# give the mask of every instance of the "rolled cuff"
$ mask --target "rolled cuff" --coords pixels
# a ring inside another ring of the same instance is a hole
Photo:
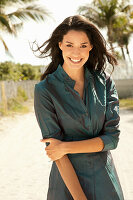
[[[103,147],[102,151],[106,151],[115,149],[117,146],[117,142],[114,143],[110,138],[109,136],[103,135],[99,137],[102,139],[102,140],[104,144],[104,149]]]

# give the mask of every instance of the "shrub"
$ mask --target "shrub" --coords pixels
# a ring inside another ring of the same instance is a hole
[[[17,97],[16,98],[20,101],[22,102],[27,100],[28,98],[26,93],[22,87],[20,85],[17,89]]]
[[[22,65],[18,63],[19,64],[14,64],[16,63],[5,61],[7,62],[1,63],[0,64],[0,80],[11,80],[15,81],[22,80],[39,80],[41,75],[41,66],[33,66],[29,64],[22,64]]]
[[[7,115],[13,112],[17,112],[22,113],[28,112],[30,110],[25,106],[23,105],[23,101],[24,103],[27,99],[28,101],[28,98],[25,91],[24,90],[20,85],[17,90],[17,96],[13,98],[8,99],[7,102],[1,102],[0,105],[0,114],[3,115]]]

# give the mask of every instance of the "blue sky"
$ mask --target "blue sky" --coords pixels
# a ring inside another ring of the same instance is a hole
[[[33,65],[46,64],[49,62],[49,58],[48,60],[40,59],[34,56],[29,46],[29,45],[28,41],[32,43],[35,39],[40,44],[41,44],[46,40],[47,40],[52,32],[56,26],[60,23],[67,17],[71,15],[77,14],[76,12],[79,6],[87,4],[88,2],[91,3],[91,0],[66,0],[68,1],[59,0],[53,1],[55,0],[40,0],[40,3],[45,6],[45,7],[50,13],[52,17],[53,18],[47,17],[46,16],[46,20],[42,23],[38,23],[38,24],[32,21],[25,23],[23,29],[18,36],[18,38],[15,38],[4,34],[3,36],[14,58],[12,59],[5,55],[4,49],[0,43],[1,54],[1,58],[0,61],[11,60],[14,62],[25,63],[29,63]],[[132,59],[133,57],[133,53],[132,49],[133,43],[133,37],[129,46],[129,48],[131,53]],[[106,36],[105,31],[101,31],[105,38],[106,38]]]

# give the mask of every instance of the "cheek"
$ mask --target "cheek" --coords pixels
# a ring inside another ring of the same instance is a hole
[[[87,59],[89,58],[89,50],[87,50],[83,52],[84,57]]]
[[[70,50],[66,49],[68,48],[63,48],[62,51],[62,55],[66,56],[70,54]]]
[[[67,55],[68,57],[68,52],[66,50],[62,50],[62,56],[65,61],[66,59]]]

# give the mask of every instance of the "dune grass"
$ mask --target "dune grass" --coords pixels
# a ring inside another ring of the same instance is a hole
[[[26,105],[25,107],[25,103],[28,99],[28,98],[24,90],[22,89],[24,88],[18,87],[17,94],[17,96],[9,99],[6,101],[2,101],[0,105],[0,115],[3,116],[11,115],[15,113],[25,113],[29,112],[29,109]]]
[[[133,109],[133,98],[128,98],[124,99],[120,99],[120,108],[131,109]]]

